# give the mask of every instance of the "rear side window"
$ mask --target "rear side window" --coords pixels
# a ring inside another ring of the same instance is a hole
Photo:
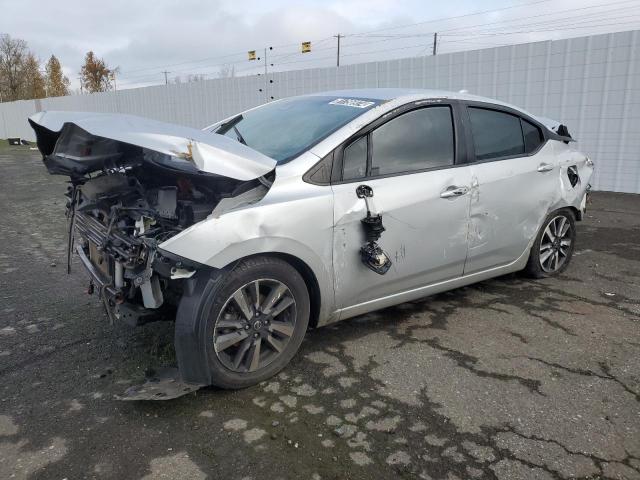
[[[543,142],[543,137],[541,132],[539,128],[526,120],[521,119],[522,125],[522,130],[524,138],[525,148],[525,152],[528,154],[533,152],[538,149]]]
[[[525,148],[522,130],[519,117],[507,113],[491,110],[481,108],[469,107],[469,112],[476,158],[478,160],[484,160],[520,154],[524,154]]]
[[[349,180],[363,178],[366,176],[367,160],[367,136],[364,136],[349,145],[343,152],[343,180]]]
[[[395,118],[374,130],[371,135],[371,176],[408,172],[454,164],[454,136],[452,114],[449,106],[437,106],[411,111]]]

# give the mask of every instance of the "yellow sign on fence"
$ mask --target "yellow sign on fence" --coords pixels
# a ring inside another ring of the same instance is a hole
[[[256,51],[254,50],[250,51],[248,51],[248,59],[249,61],[256,60]]]
[[[311,42],[302,42],[301,47],[302,47],[301,50],[302,53],[307,53],[311,51]]]

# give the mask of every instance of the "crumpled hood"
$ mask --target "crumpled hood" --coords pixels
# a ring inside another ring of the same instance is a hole
[[[58,138],[65,129],[76,126],[94,136],[113,140],[140,147],[178,158],[190,160],[201,171],[243,181],[251,180],[267,174],[275,168],[277,161],[228,137],[196,129],[131,115],[82,112],[44,111],[35,114],[28,119],[36,133],[39,149],[44,156],[50,155],[53,151]]]

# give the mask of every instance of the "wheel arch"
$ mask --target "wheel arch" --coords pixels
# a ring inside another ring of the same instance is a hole
[[[250,255],[240,258],[233,262],[234,264],[250,258],[263,257],[272,257],[281,259],[289,264],[302,276],[309,294],[310,304],[310,310],[309,327],[314,328],[318,326],[320,315],[320,311],[322,303],[322,296],[319,283],[315,273],[311,267],[304,261],[298,257],[288,253],[278,252],[263,252]]]
[[[555,212],[562,210],[567,210],[571,211],[576,221],[581,221],[583,218],[582,212],[580,208],[576,207],[576,205],[567,201],[563,198],[551,205],[546,215],[541,221],[543,222],[546,217],[547,216]]]
[[[583,217],[582,212],[582,211],[574,206],[568,206],[563,208],[570,210],[573,214],[576,221],[581,221]]]
[[[208,385],[212,383],[211,372],[208,365],[206,347],[200,340],[206,337],[204,333],[206,322],[201,321],[203,317],[202,313],[208,309],[214,300],[215,292],[225,276],[229,274],[238,263],[248,259],[260,257],[268,257],[277,258],[288,263],[302,276],[309,294],[310,306],[309,327],[316,327],[321,317],[322,299],[320,286],[315,273],[311,267],[301,259],[293,255],[280,252],[260,252],[236,259],[224,267],[203,270],[191,278],[186,280],[184,291],[179,304],[176,317],[174,342],[177,362],[181,377],[185,381],[202,385]]]

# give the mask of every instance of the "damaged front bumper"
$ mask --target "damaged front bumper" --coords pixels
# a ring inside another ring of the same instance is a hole
[[[176,301],[166,301],[160,283],[177,282],[190,278],[200,269],[210,268],[162,251],[156,248],[148,251],[146,256],[151,259],[150,266],[128,274],[131,287],[125,287],[124,278],[128,271],[122,267],[122,263],[102,251],[100,260],[104,265],[99,265],[91,256],[98,248],[85,237],[80,243],[75,245],[75,251],[83,266],[90,276],[89,294],[96,292],[104,304],[111,322],[118,319],[131,326],[137,326],[154,321],[175,319]],[[131,293],[134,288],[140,289],[142,304],[132,300],[136,297]]]

